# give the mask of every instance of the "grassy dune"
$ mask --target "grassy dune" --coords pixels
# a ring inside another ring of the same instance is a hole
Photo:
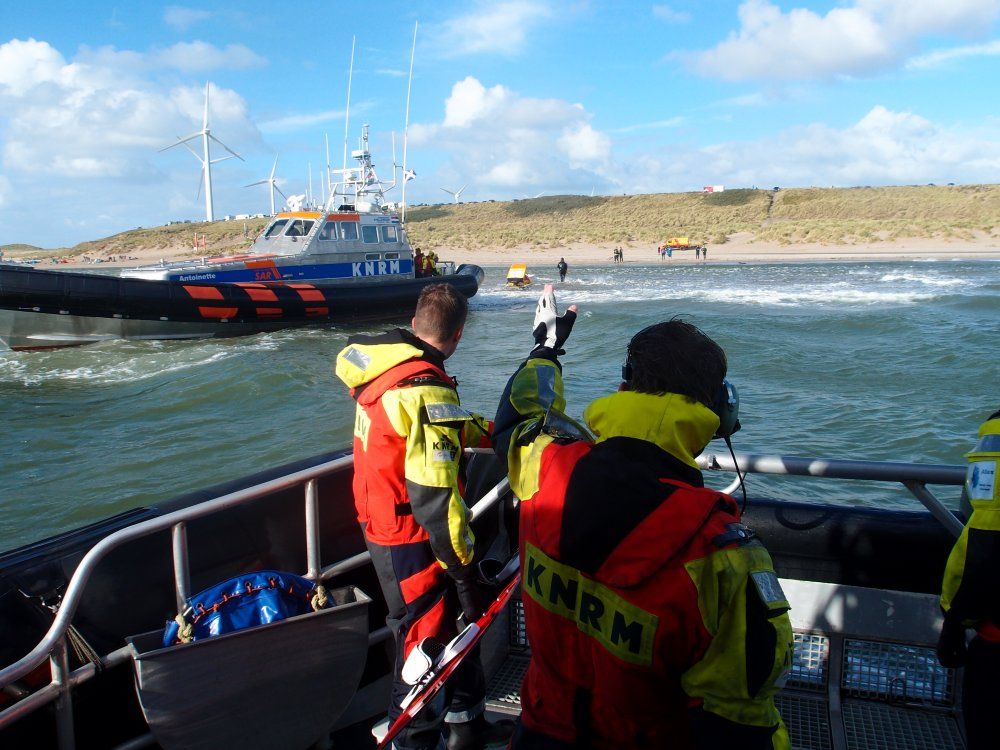
[[[595,242],[654,242],[670,236],[688,236],[698,244],[722,244],[733,234],[750,233],[756,241],[774,243],[812,242],[844,244],[910,237],[943,238],[971,238],[973,232],[996,233],[1000,228],[1000,186],[996,185],[975,186],[858,188],[846,189],[729,190],[716,194],[690,193],[611,197],[555,196],[522,201],[417,207],[408,211],[408,231],[413,242],[427,246],[508,247],[523,244],[550,246],[576,241]]]
[[[556,196],[505,202],[488,202],[411,207],[407,213],[407,228],[412,242],[427,249],[446,246],[473,249],[519,246],[556,247],[573,242],[603,243],[658,242],[670,236],[689,236],[695,244],[723,244],[734,234],[752,237],[755,242],[774,244],[811,243],[842,245],[909,238],[970,239],[975,236],[1000,235],[1000,185],[970,185],[966,186],[919,186],[839,189],[731,190],[716,194],[690,193],[606,197]],[[251,240],[244,237],[244,220],[136,229],[69,248],[46,250],[25,245],[0,247],[14,257],[104,257],[161,249],[175,257],[235,252],[247,247]],[[252,239],[263,227],[267,219],[246,220],[247,234]],[[207,235],[207,249],[194,250],[194,234]]]

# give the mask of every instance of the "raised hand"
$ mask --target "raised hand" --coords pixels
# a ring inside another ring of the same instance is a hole
[[[553,286],[547,283],[537,305],[534,320],[533,336],[536,343],[535,350],[546,348],[552,350],[556,355],[564,353],[563,346],[570,334],[577,316],[577,305],[572,305],[561,317],[558,313]]]

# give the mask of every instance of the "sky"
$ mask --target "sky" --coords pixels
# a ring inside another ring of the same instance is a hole
[[[199,161],[182,147],[158,150],[201,128],[206,83],[211,83],[211,133],[241,156],[212,165],[215,215],[269,212],[268,187],[246,185],[268,177],[276,157],[278,185],[287,196],[307,192],[311,164],[314,195],[319,196],[328,135],[333,169],[342,167],[346,124],[352,150],[367,122],[377,171],[387,181],[402,161],[409,63],[415,23],[417,32],[407,137],[407,203],[441,203],[465,185],[461,201],[498,200],[559,194],[610,195],[700,190],[705,185],[758,188],[998,182],[1000,164],[1000,0],[737,0],[638,2],[619,0],[521,0],[349,3],[341,0],[180,4],[51,0],[44,3],[0,2],[0,241],[58,248],[132,228],[205,217]],[[349,120],[345,122],[352,39],[356,40]],[[227,153],[213,144],[213,159]],[[398,185],[387,198],[400,200]]]

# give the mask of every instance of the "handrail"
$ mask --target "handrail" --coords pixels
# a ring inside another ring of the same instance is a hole
[[[13,664],[0,669],[0,687],[22,678],[42,663],[66,632],[79,604],[85,586],[93,570],[105,555],[125,543],[172,527],[177,524],[194,520],[228,508],[237,506],[266,494],[298,485],[353,463],[353,455],[348,455],[195,505],[121,529],[100,540],[83,558],[71,578],[58,611],[46,635],[29,654]]]
[[[922,464],[895,462],[811,458],[750,453],[721,454],[705,453],[696,459],[700,467],[707,470],[739,472],[744,475],[751,473],[898,482],[913,494],[953,536],[959,536],[963,528],[962,522],[937,499],[924,485],[931,484],[961,486],[965,482],[966,468],[960,465]],[[727,492],[734,490],[738,485],[738,480],[727,488]]]
[[[0,670],[0,687],[10,684],[29,673],[49,657],[52,667],[53,677],[50,684],[25,697],[0,713],[0,728],[53,701],[57,701],[58,742],[61,750],[74,749],[72,711],[69,694],[73,686],[94,676],[97,671],[93,665],[85,665],[70,675],[66,649],[67,632],[93,570],[106,555],[123,544],[154,533],[171,529],[176,602],[179,613],[183,610],[190,595],[190,574],[188,566],[187,523],[290,487],[304,485],[307,567],[306,577],[321,581],[367,564],[371,555],[365,551],[320,570],[318,478],[353,463],[353,455],[346,455],[308,468],[120,529],[102,539],[89,550],[74,571],[55,617],[46,634],[30,653],[15,663]],[[510,487],[505,476],[470,509],[470,520],[477,518],[501,499]],[[370,643],[378,642],[390,636],[387,627],[370,634]],[[126,647],[111,654],[119,661],[130,650]],[[468,449],[468,452],[493,452],[480,449]]]

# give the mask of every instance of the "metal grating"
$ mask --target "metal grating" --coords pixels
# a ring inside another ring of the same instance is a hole
[[[944,713],[918,710],[862,701],[848,701],[842,708],[848,750],[966,750],[958,726],[953,717]]]
[[[820,635],[801,633],[794,633],[794,648],[792,665],[785,687],[812,690],[825,690],[829,655],[829,638]]]
[[[954,698],[954,671],[940,666],[933,650],[929,648],[859,640],[845,639],[844,651],[843,687],[847,696],[872,699],[908,702],[922,702],[943,705],[952,705]]]
[[[803,697],[780,694],[775,699],[776,705],[788,730],[792,750],[832,750],[832,745],[828,712],[825,700],[821,698]]]
[[[529,648],[526,631],[523,601],[516,599],[512,601],[510,623],[510,628],[509,639],[511,647],[526,650]]]
[[[528,657],[516,656],[509,656],[503,663],[492,678],[488,687],[486,697],[487,705],[498,704],[507,708],[520,708],[520,688],[530,660]]]

